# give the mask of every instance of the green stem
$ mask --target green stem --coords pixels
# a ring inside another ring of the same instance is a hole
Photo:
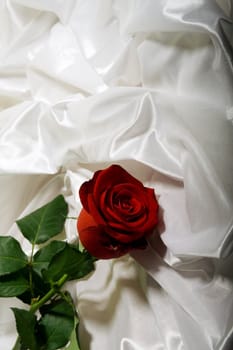
[[[34,242],[32,245],[32,249],[29,261],[29,283],[31,295],[33,298],[34,296],[33,284],[32,279],[32,272],[33,258],[35,245]]]
[[[48,293],[43,296],[40,300],[32,304],[30,308],[30,311],[34,313],[41,307],[50,299],[54,296],[63,285],[66,281],[68,277],[67,273],[66,275],[65,273],[54,285],[48,292]]]
[[[40,300],[36,302],[31,305],[30,310],[33,314],[34,313],[41,307],[57,293],[58,293],[59,289],[63,286],[66,281],[68,277],[67,273],[66,275],[65,273],[58,281],[54,283],[52,287],[47,294],[44,295]],[[18,336],[15,343],[14,348],[13,346],[12,350],[21,350],[20,337]]]
[[[20,341],[20,337],[18,336],[15,343],[14,348],[13,346],[12,350],[20,350],[21,346]]]

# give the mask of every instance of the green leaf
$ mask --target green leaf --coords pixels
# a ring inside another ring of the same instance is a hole
[[[0,276],[2,276],[12,272],[14,272],[21,269],[27,265],[28,261],[27,257],[23,251],[22,250],[18,241],[12,237],[8,236],[4,236],[3,238],[1,235],[0,240]]]
[[[39,323],[40,326],[39,331],[39,335],[44,341],[42,348],[48,350],[53,350],[58,349],[66,345],[70,339],[71,334],[74,327],[74,310],[71,304],[64,300],[60,300],[49,307],[45,308],[46,313],[43,313],[43,309],[41,311],[43,315]]]
[[[19,295],[23,293],[27,290],[29,289],[29,283],[27,279],[22,275],[22,273],[17,272],[15,273],[10,274],[0,277],[0,297],[14,297]]]
[[[66,348],[66,350],[81,350],[80,347],[78,337],[78,331],[79,321],[77,317],[76,317],[75,321],[75,325],[70,338],[70,342],[69,344]]]
[[[67,203],[65,201],[63,196],[59,195],[53,200],[47,204],[33,212],[23,218],[16,221],[18,226],[25,238],[26,238],[33,244],[39,244],[44,242],[48,240],[63,231],[64,223],[67,215],[68,209]]]
[[[22,348],[24,348],[32,350],[39,350],[39,345],[38,347],[36,336],[35,337],[37,323],[36,316],[29,311],[21,309],[16,308],[12,308],[13,311],[15,316],[16,322],[16,326],[20,339],[21,344],[23,344]]]
[[[28,281],[31,280],[31,288],[20,294],[16,297],[21,300],[25,303],[30,305],[33,297],[35,299],[43,297],[48,291],[49,291],[50,287],[49,283],[36,273],[35,271],[31,270],[31,278],[30,275],[30,266],[28,266],[27,269],[23,269],[23,274],[24,278],[28,280]]]
[[[47,280],[52,281],[56,281],[60,279],[63,275],[68,274],[68,280],[72,280],[82,278],[94,270],[93,257],[86,252],[81,252],[76,248],[70,244],[66,244],[66,247],[62,251],[55,255],[50,264],[47,270],[43,271],[43,275]]]
[[[66,243],[62,241],[51,241],[48,245],[42,248],[34,255],[33,262],[33,270],[37,272],[40,276],[41,275],[41,271],[48,268],[49,264],[54,256],[61,251],[66,247]]]

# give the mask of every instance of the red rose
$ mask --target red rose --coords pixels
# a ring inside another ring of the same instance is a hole
[[[123,255],[135,248],[145,248],[147,244],[146,239],[153,231],[158,221],[158,204],[153,189],[144,187],[142,183],[132,176],[121,167],[117,165],[113,165],[104,170],[97,171],[91,180],[83,183],[80,189],[80,198],[83,208],[78,219],[77,226],[79,237],[83,245],[89,253],[98,258],[104,259],[115,258]]]

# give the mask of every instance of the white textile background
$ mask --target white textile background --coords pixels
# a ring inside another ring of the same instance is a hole
[[[14,223],[17,218],[45,203],[59,193],[63,193],[69,205],[70,216],[78,215],[81,208],[78,193],[81,183],[91,177],[94,171],[115,163],[120,164],[149,187],[154,187],[161,207],[161,223],[159,229],[165,250],[152,238],[149,248],[114,261],[98,261],[96,272],[89,280],[70,284],[69,289],[76,300],[82,320],[80,330],[82,350],[233,350],[233,274],[232,270],[233,196],[233,63],[233,27],[232,22],[233,0],[52,0],[0,0],[0,184],[1,188],[0,207],[1,220],[0,234],[12,234],[28,248]],[[11,350],[16,336],[13,314],[8,307],[20,304],[16,299],[0,299],[0,342],[2,350]],[[71,220],[66,223],[67,240],[77,240],[75,222]]]

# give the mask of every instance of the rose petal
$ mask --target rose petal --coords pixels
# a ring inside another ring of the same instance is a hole
[[[117,258],[127,253],[130,249],[130,247],[125,246],[117,244],[113,244],[113,242],[109,236],[105,233],[101,227],[96,224],[93,218],[86,210],[82,209],[77,222],[77,227],[79,235],[80,240],[87,251],[92,255],[97,258],[102,259],[108,259]]]
[[[154,190],[150,188],[145,188],[146,192],[147,192],[148,208],[148,218],[147,222],[145,226],[145,231],[147,231],[156,226],[158,222],[158,214],[159,206],[155,196]]]
[[[133,184],[138,187],[138,186],[143,187],[143,184],[138,180],[131,175],[120,166],[118,165],[111,165],[111,166],[101,171],[98,175],[95,180],[96,181],[94,187],[93,195],[96,201],[98,201],[102,192],[107,190],[109,187],[113,187],[118,184],[128,183]]]
[[[113,238],[118,241],[124,244],[128,244],[133,242],[143,237],[148,235],[149,234],[142,229],[137,231],[132,229],[127,231],[124,225],[121,226],[120,223],[118,226],[117,223],[109,223],[105,228],[106,233]],[[120,228],[122,228],[122,226],[124,226],[125,230],[124,231]],[[152,229],[151,232],[149,233],[152,233]]]
[[[91,215],[95,221],[97,225],[106,225],[106,223],[104,219],[104,214],[102,217],[101,213],[102,214],[100,209],[96,207],[96,203],[95,202],[92,194],[88,194],[88,199],[87,197],[89,211],[87,212],[91,213]]]
[[[81,202],[84,208],[89,212],[88,199],[88,194],[92,194],[94,189],[94,187],[96,180],[98,177],[101,170],[95,172],[92,179],[83,183],[80,188],[79,190],[79,194]]]

